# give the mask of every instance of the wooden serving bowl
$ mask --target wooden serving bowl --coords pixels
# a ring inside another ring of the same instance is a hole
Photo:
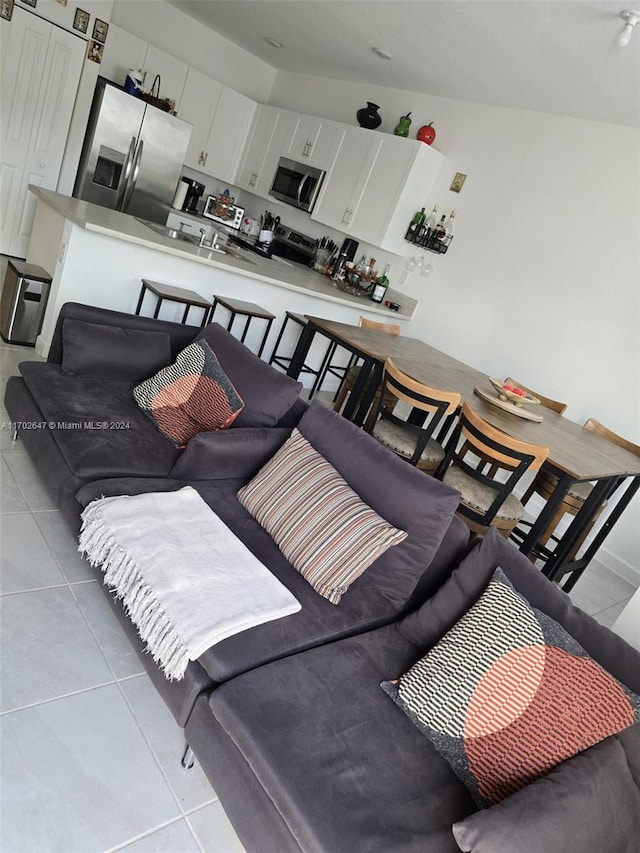
[[[523,391],[522,395],[515,393],[508,389],[514,386],[505,387],[505,382],[490,377],[490,381],[498,393],[499,398],[504,401],[508,401],[518,406],[525,404],[539,404],[540,400],[528,393]]]

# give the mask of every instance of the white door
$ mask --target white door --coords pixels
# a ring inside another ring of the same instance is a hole
[[[85,41],[19,8],[14,8],[10,41],[2,76],[0,111],[2,127],[2,148],[0,164],[0,252],[25,258],[35,207],[35,199],[27,190],[29,183],[55,190],[59,174],[86,49]]]

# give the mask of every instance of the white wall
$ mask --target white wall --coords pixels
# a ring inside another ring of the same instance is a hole
[[[400,115],[413,111],[412,135],[423,124],[433,120],[437,131],[435,146],[447,157],[432,192],[423,204],[457,209],[454,241],[447,255],[434,258],[435,275],[427,280],[414,274],[403,289],[422,302],[408,332],[496,377],[511,375],[545,395],[568,402],[568,417],[581,424],[591,415],[635,443],[640,443],[640,132],[630,128],[530,112],[467,103],[374,86],[279,72],[273,86],[270,104],[356,124],[355,112],[369,100],[381,105],[382,131],[391,132]],[[636,497],[599,553],[599,560],[640,584],[640,499]],[[469,175],[460,195],[448,188],[456,170]]]
[[[207,28],[173,6],[157,0],[116,0],[111,19],[118,26],[220,81],[226,85],[258,101],[267,101],[275,76],[275,69],[217,33]]]

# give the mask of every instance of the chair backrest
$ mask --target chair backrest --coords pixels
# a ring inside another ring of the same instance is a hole
[[[400,324],[394,324],[374,321],[370,320],[363,316],[359,316],[359,326],[362,328],[374,329],[380,331],[393,335],[399,335],[401,331],[401,327]]]
[[[381,419],[400,424],[410,432],[415,433],[416,445],[413,455],[409,461],[414,465],[419,460],[426,445],[439,423],[448,416],[452,419],[460,404],[460,394],[433,388],[415,380],[399,369],[390,358],[385,362],[382,390],[379,400],[377,414]],[[412,407],[412,418],[407,421],[395,414],[395,401],[402,401]],[[416,415],[416,412],[424,412],[423,416]],[[393,405],[389,404],[393,399]]]
[[[567,408],[567,404],[544,396],[535,391],[532,390],[511,377],[506,377],[504,381],[506,383],[520,388],[529,394],[539,399],[541,404],[545,407],[563,416]]]
[[[589,418],[584,425],[584,429],[595,433],[609,441],[621,447],[640,457],[640,446],[637,445],[613,432],[594,418]]]
[[[436,473],[436,477],[442,479],[450,466],[454,465],[476,481],[495,490],[496,496],[485,514],[473,512],[461,504],[459,512],[472,518],[480,524],[490,524],[496,513],[526,471],[539,469],[548,456],[549,450],[545,447],[516,440],[486,422],[465,402],[462,407],[456,427],[447,445],[445,456]],[[504,483],[497,477],[500,470],[511,472]]]

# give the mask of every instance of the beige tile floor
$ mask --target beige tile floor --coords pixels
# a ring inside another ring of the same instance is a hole
[[[0,431],[1,539],[0,606],[2,610],[0,648],[1,706],[0,849],[5,853],[85,853],[125,850],[129,853],[235,853],[243,850],[214,792],[199,767],[184,772],[180,764],[184,736],[152,686],[87,566],[76,551],[76,544],[21,444],[12,442],[7,411],[0,406]],[[605,625],[610,625],[634,591],[632,586],[602,566],[592,564],[572,593],[573,600]],[[0,369],[4,384],[21,360],[34,358],[34,350],[0,344]]]

